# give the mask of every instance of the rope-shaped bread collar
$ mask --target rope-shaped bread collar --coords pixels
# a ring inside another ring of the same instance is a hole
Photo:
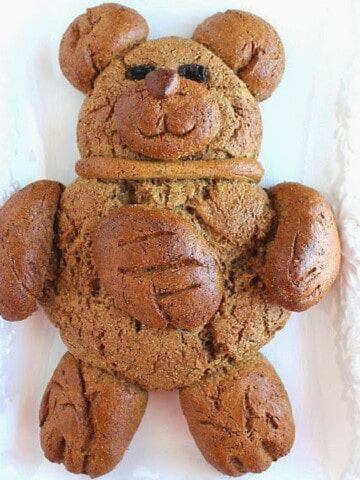
[[[183,161],[179,160],[175,161],[156,161],[134,160],[111,157],[94,156],[80,159],[76,164],[75,170],[78,175],[87,178],[94,178],[108,180],[118,180],[175,179],[199,179],[203,178],[218,179],[241,179],[245,181],[250,181],[258,183],[262,178],[264,171],[262,165],[255,160],[246,158],[240,159],[236,158],[224,159]]]

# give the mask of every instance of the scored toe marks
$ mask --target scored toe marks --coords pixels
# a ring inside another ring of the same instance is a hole
[[[142,418],[147,402],[147,393],[138,387],[119,380],[99,369],[85,365],[67,352],[62,358],[47,387],[41,403],[40,412],[41,445],[46,457],[52,462],[63,463],[69,472],[86,474],[93,478],[103,475],[113,469],[123,456]]]
[[[274,369],[261,354],[257,354],[254,358],[223,375],[207,377],[203,381],[181,390],[180,395],[181,405],[188,422],[189,428],[199,448],[207,461],[224,474],[236,476],[249,472],[258,473],[268,468],[272,462],[288,453],[294,441],[294,427],[289,399],[283,386]]]

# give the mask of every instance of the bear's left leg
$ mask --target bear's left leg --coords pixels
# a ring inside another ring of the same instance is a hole
[[[285,455],[290,451],[294,440],[294,424],[288,396],[281,381],[272,366],[259,352],[248,361],[231,370],[210,376],[203,380],[180,391],[181,405],[189,426],[190,432],[206,460],[218,470],[227,475],[239,476],[249,472],[258,473],[268,468],[272,462]]]
[[[139,425],[146,407],[147,399],[147,393],[138,387],[116,378],[97,368],[91,367],[78,360],[67,352],[59,363],[47,387],[42,400],[40,410],[41,445],[47,458],[52,462],[63,463],[68,470],[74,473],[84,473],[89,475],[93,478],[104,474],[112,470],[121,459]]]

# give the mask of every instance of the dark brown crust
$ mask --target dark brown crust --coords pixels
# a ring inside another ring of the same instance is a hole
[[[119,307],[141,323],[156,328],[164,328],[170,325],[187,330],[191,330],[204,324],[213,316],[219,306],[223,292],[223,277],[216,259],[208,246],[190,223],[168,210],[131,205],[115,209],[100,224],[93,239],[94,257],[100,279]]]
[[[145,83],[147,88],[152,95],[156,98],[162,99],[175,94],[179,90],[180,84],[180,77],[176,70],[167,69],[163,68],[158,68],[160,69],[150,71],[145,78]]]
[[[251,92],[258,101],[262,101],[271,95],[280,82],[284,71],[285,57],[282,43],[277,33],[271,25],[261,18],[247,12],[235,10],[229,10],[223,13],[218,13],[208,18],[197,27],[193,35],[193,39],[206,46],[224,60],[227,65],[231,67],[246,84]]]
[[[145,410],[147,402],[147,393],[134,385],[121,381],[97,368],[88,367],[67,352],[61,360],[52,377],[46,389],[41,404],[39,417],[41,430],[41,445],[47,458],[52,462],[63,463],[68,470],[74,473],[84,473],[93,478],[104,474],[112,470],[122,458],[139,425]]]
[[[198,380],[207,372],[212,372],[218,368],[229,367],[268,342],[287,321],[289,313],[276,304],[265,289],[258,275],[263,264],[265,245],[274,214],[267,193],[257,185],[236,180],[168,180],[120,181],[114,182],[79,178],[63,193],[58,222],[59,249],[62,254],[56,282],[49,285],[42,303],[52,321],[59,329],[63,340],[70,352],[84,361],[117,375],[124,375],[128,381],[137,383],[149,390],[170,390],[188,385]],[[115,209],[129,204],[169,210],[180,217],[196,230],[216,256],[224,277],[224,298],[213,318],[203,327],[193,330],[185,330],[178,328],[151,328],[136,321],[115,305],[116,299],[109,293],[99,278],[93,252],[93,238],[98,225]]]
[[[187,419],[190,431],[205,459],[218,470],[227,475],[239,476],[249,472],[258,473],[268,468],[272,462],[289,453],[293,444],[295,431],[291,408],[286,390],[272,366],[261,354],[257,354],[254,358],[225,374],[216,375],[180,391],[181,406]]]
[[[318,303],[327,292],[335,280],[339,272],[341,252],[339,236],[331,208],[327,202],[317,191],[297,183],[290,182],[277,185],[269,189],[269,195],[278,214],[277,221],[277,227],[274,238],[268,245],[263,275],[266,286],[276,302],[291,311],[302,311]]]
[[[97,156],[84,158],[80,160],[76,163],[76,171],[80,177],[109,180],[135,180],[158,179],[200,179],[204,178],[215,179],[235,179],[254,182],[258,183],[262,178],[264,171],[260,163],[251,159],[239,159],[233,158],[229,159],[213,160],[177,161],[170,162],[121,159],[118,158]]]
[[[77,136],[79,150],[82,158],[93,156],[105,156],[142,160],[148,159],[132,150],[122,141],[115,127],[114,107],[121,95],[138,81],[129,79],[126,74],[127,70],[135,65],[149,64],[156,69],[162,68],[177,70],[184,63],[199,63],[206,66],[208,73],[208,80],[201,86],[206,87],[218,104],[221,115],[220,131],[203,150],[181,160],[198,160],[236,157],[256,159],[259,154],[262,135],[261,115],[257,103],[246,86],[223,61],[202,45],[187,38],[168,37],[144,42],[126,54],[124,58],[115,58],[96,80],[96,88],[84,101],[79,117]],[[137,113],[140,117],[143,107]]]
[[[64,187],[59,183],[45,180],[30,184],[15,194],[0,210],[0,267],[2,278],[0,285],[0,313],[6,320],[21,320],[26,318],[37,309],[36,300],[42,296],[44,282],[48,271],[51,251],[54,234],[53,227],[60,197]]]
[[[115,55],[123,55],[131,48],[145,40],[148,34],[148,27],[146,22],[135,10],[113,3],[105,3],[96,7],[87,9],[86,13],[79,16],[72,22],[62,37],[59,53],[59,61],[61,69],[64,75],[74,87],[85,93],[93,87],[93,83],[98,74],[107,66]]]
[[[190,80],[178,78],[178,87],[171,95],[161,98],[153,92],[155,85],[150,89],[147,81],[148,76],[171,71],[163,69],[159,69],[149,73],[145,81],[139,81],[127,88],[119,98],[114,109],[114,125],[122,141],[133,151],[149,157],[164,160],[174,160],[197,153],[207,147],[219,131],[221,120],[221,116],[217,102],[205,86]]]

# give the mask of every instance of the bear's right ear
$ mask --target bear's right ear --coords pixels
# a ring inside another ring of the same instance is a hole
[[[122,56],[133,47],[146,40],[149,31],[147,23],[144,18],[133,9],[113,3],[106,3],[89,9],[83,14],[76,18],[69,26],[62,38],[59,51],[59,61],[61,69],[64,75],[74,87],[85,93],[92,89],[95,78],[110,62],[114,56]]]

